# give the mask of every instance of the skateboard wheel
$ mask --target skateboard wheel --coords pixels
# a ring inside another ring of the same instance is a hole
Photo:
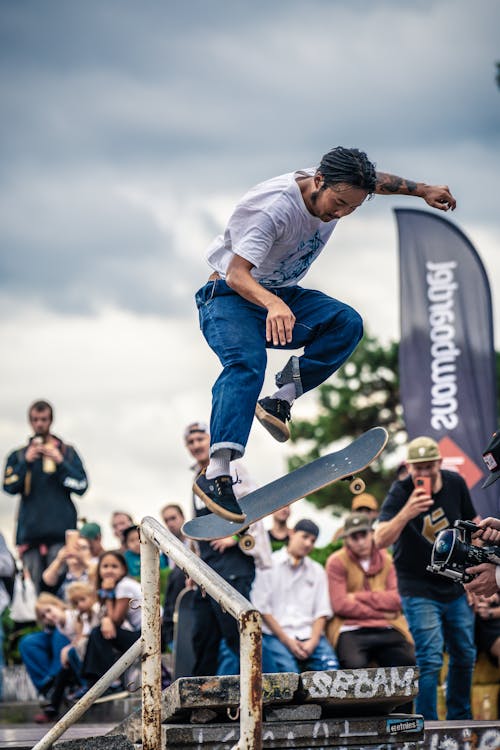
[[[349,486],[350,491],[354,494],[358,494],[362,493],[365,489],[366,487],[365,483],[362,479],[358,478],[354,478],[351,482]]]
[[[245,534],[241,536],[239,542],[239,546],[242,551],[248,551],[254,548],[255,544],[255,538],[250,534]]]

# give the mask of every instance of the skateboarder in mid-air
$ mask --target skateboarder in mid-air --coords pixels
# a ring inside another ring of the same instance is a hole
[[[270,179],[251,189],[236,206],[223,235],[218,236],[207,249],[207,260],[213,271],[207,283],[196,294],[201,329],[208,343],[221,361],[223,369],[212,389],[210,464],[195,480],[193,489],[211,511],[231,521],[242,522],[245,518],[233,493],[229,462],[243,456],[254,415],[276,440],[286,441],[289,437],[290,408],[296,398],[321,384],[345,362],[362,338],[362,319],[353,308],[318,291],[305,289],[297,284],[325,246],[338,220],[352,213],[372,194],[401,194],[421,197],[432,207],[446,211],[455,208],[456,202],[447,186],[429,186],[377,171],[363,151],[338,147],[324,155],[318,168],[301,170]],[[258,401],[265,374],[268,348],[305,349],[300,357],[292,356],[276,376],[277,391]]]

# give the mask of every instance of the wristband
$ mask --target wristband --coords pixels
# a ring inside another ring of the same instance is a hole
[[[239,536],[237,534],[233,534],[235,535],[232,535],[232,539],[236,542],[240,541],[239,540]]]

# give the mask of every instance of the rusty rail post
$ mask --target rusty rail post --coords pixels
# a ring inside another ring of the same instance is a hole
[[[239,618],[240,640],[240,738],[237,748],[262,748],[262,635],[260,614],[254,610],[241,614]]]
[[[237,750],[262,750],[262,719],[261,616],[247,600],[203,561],[186,548],[177,538],[155,519],[151,517],[144,517],[141,523],[141,539],[146,538],[155,544],[167,555],[208,594],[214,598],[226,612],[230,613],[238,622],[240,633],[240,739],[236,746]],[[143,588],[144,598],[151,596]],[[143,671],[143,697],[145,688]],[[148,606],[144,600],[144,608]]]
[[[141,636],[143,645],[141,666],[142,676],[142,744],[143,750],[158,750],[161,746],[161,635],[159,553],[158,547],[141,531],[140,537],[141,545],[141,582],[143,595],[142,612],[142,627]]]

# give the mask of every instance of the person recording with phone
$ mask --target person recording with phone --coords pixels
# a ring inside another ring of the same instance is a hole
[[[464,586],[469,594],[486,597],[494,596],[500,589],[500,565],[484,562],[466,569],[466,572],[473,576],[473,580]],[[500,432],[496,431],[493,435],[482,456],[485,464],[490,473],[482,486],[483,490],[500,478]],[[478,522],[478,531],[472,535],[472,539],[479,539],[481,543],[489,546],[497,545],[500,549],[500,518],[488,517]]]
[[[54,559],[42,574],[42,587],[54,594],[62,600],[66,602],[66,590],[70,584],[77,582],[85,582],[92,581],[97,567],[92,558],[89,541],[80,535],[78,530],[74,529],[65,531],[66,543],[58,552]]]
[[[76,529],[77,512],[71,496],[75,493],[82,496],[88,488],[87,476],[81,460],[74,447],[65,443],[50,432],[53,419],[53,408],[48,401],[36,401],[29,408],[28,417],[33,433],[26,445],[11,452],[7,459],[4,473],[3,488],[8,494],[20,496],[16,535],[19,556],[28,570],[38,592],[40,588],[43,571],[54,559],[65,543],[65,533],[67,529]]]
[[[452,527],[456,520],[478,520],[466,484],[458,473],[444,470],[438,444],[432,438],[421,436],[408,443],[406,461],[409,474],[405,479],[395,481],[383,503],[375,529],[375,543],[380,549],[394,545],[394,559],[403,609],[415,643],[417,665],[420,672],[416,712],[422,714],[426,720],[437,720],[437,687],[445,648],[449,655],[448,687],[446,695],[448,720],[472,718],[470,695],[476,652],[474,641],[474,615],[462,585],[453,580],[427,571],[431,558],[435,538],[440,531]]]

